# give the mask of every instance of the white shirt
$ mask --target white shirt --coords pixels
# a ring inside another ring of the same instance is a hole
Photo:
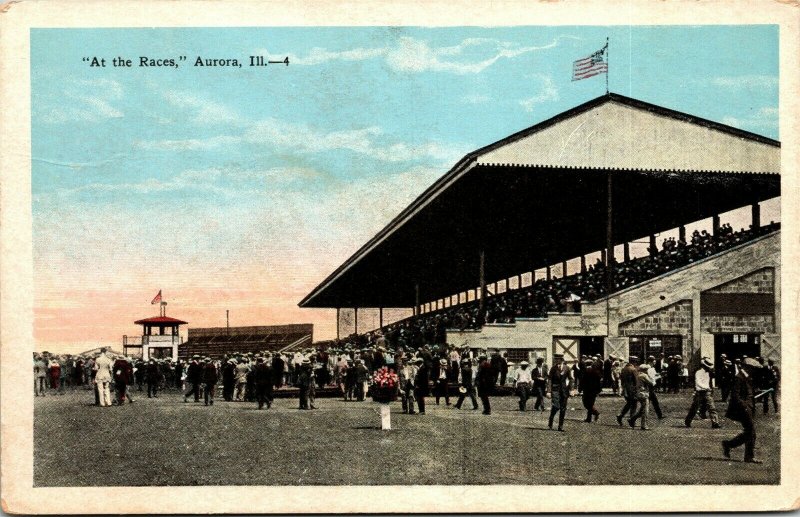
[[[702,368],[695,371],[695,391],[707,391],[711,389],[711,377],[709,372]]]
[[[97,371],[95,378],[95,382],[110,382],[112,376],[111,375],[112,362],[108,356],[102,353],[97,359],[95,363],[95,367]]]
[[[524,369],[520,368],[516,371],[515,384],[520,383],[532,383],[531,368],[526,368]]]

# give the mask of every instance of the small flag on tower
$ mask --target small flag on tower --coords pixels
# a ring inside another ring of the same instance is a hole
[[[588,78],[597,75],[608,72],[607,54],[608,42],[604,47],[587,57],[576,60],[573,64],[573,69],[572,80],[575,81]]]
[[[151,304],[155,304],[161,302],[162,300],[162,292],[160,289],[158,293],[151,302]]]

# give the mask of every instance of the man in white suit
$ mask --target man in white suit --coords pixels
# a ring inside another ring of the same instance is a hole
[[[99,406],[111,406],[110,384],[112,377],[112,364],[111,359],[107,356],[105,348],[101,348],[101,353],[95,362],[95,371],[96,369],[95,381],[99,395]]]

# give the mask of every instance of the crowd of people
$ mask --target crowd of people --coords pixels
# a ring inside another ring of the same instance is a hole
[[[484,300],[483,313],[477,300],[407,318],[385,326],[380,330],[391,344],[402,346],[418,346],[425,343],[443,344],[446,340],[446,328],[463,330],[480,328],[483,323],[512,323],[518,318],[545,318],[548,313],[572,311],[578,311],[582,300],[591,302],[606,295],[607,283],[605,264],[599,260],[585,271],[561,277],[538,278],[529,286],[489,296]],[[735,232],[729,224],[722,224],[715,236],[704,230],[693,232],[689,240],[670,238],[664,239],[661,249],[649,248],[649,255],[625,261],[613,261],[610,273],[611,292],[618,291],[674,270],[779,229],[780,223],[771,222],[767,225]]]

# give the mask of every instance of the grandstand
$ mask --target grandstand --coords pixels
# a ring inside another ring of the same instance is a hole
[[[696,365],[701,355],[742,354],[780,358],[780,224],[761,225],[761,203],[780,197],[780,143],[766,137],[611,92],[465,156],[300,302],[299,306],[343,309],[411,307],[414,316],[383,328],[391,341],[414,345],[431,341],[505,350],[516,360],[560,353],[571,361],[588,352],[625,358],[632,354],[680,354]],[[720,223],[720,214],[741,208],[750,209],[750,226],[737,231]],[[650,242],[648,257],[630,257],[632,243],[643,239]],[[676,229],[680,237],[657,248],[655,234]],[[686,226],[710,219],[710,231],[686,236]],[[580,260],[580,273],[567,274],[567,262]],[[596,264],[587,265],[587,256],[600,253]]]
[[[201,328],[189,329],[187,341],[179,346],[178,357],[185,360],[195,354],[217,358],[233,353],[253,353],[263,351],[287,351],[302,347],[309,347],[313,340],[313,324],[291,324],[287,325]]]

